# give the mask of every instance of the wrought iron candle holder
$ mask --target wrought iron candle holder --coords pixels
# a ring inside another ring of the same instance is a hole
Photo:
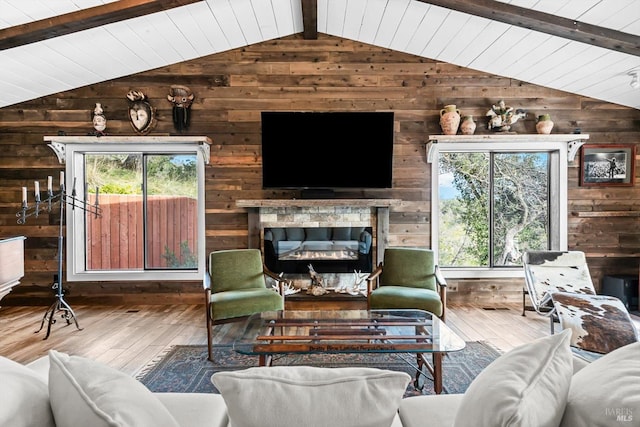
[[[36,333],[40,332],[47,322],[47,331],[44,340],[48,338],[51,332],[51,325],[56,323],[55,314],[62,311],[61,316],[69,326],[73,320],[78,330],[82,330],[73,309],[64,299],[65,293],[63,286],[63,267],[65,208],[69,205],[72,210],[80,209],[97,217],[101,216],[101,209],[98,202],[98,188],[96,188],[96,195],[95,202],[91,204],[84,200],[77,197],[75,186],[75,177],[70,196],[65,190],[64,179],[64,172],[60,172],[60,188],[58,192],[54,192],[52,186],[52,177],[48,176],[47,183],[46,198],[41,200],[39,182],[35,180],[35,201],[33,205],[29,205],[27,199],[27,187],[22,187],[22,209],[16,213],[18,224],[25,224],[28,218],[33,217],[37,218],[41,214],[48,214],[58,207],[60,215],[60,219],[58,239],[58,270],[52,286],[55,296],[55,300],[45,313],[40,326]]]

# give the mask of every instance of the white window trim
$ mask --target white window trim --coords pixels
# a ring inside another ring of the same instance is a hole
[[[46,136],[43,138],[55,152],[60,163],[66,164],[65,177],[65,188],[69,189],[73,187],[74,179],[83,168],[83,159],[85,153],[107,153],[134,152],[149,154],[160,154],[173,153],[196,154],[198,175],[197,225],[198,229],[198,269],[188,270],[129,270],[87,271],[84,266],[84,251],[85,239],[84,232],[74,233],[77,224],[83,224],[85,212],[80,209],[73,210],[66,206],[66,245],[65,249],[66,259],[66,278],[68,282],[81,281],[147,281],[152,280],[165,281],[201,281],[206,271],[205,194],[205,164],[209,164],[211,140],[207,137],[194,136],[182,137],[112,137],[108,136],[94,137]],[[84,194],[84,183],[76,183],[78,196]]]
[[[439,232],[439,184],[438,157],[440,152],[535,152],[546,151],[552,154],[550,159],[551,163],[550,174],[551,186],[550,193],[557,192],[560,203],[556,206],[551,200],[549,213],[552,224],[557,224],[557,232],[551,230],[552,248],[558,250],[568,250],[568,163],[573,160],[578,149],[590,136],[582,134],[570,135],[468,135],[453,136],[433,135],[429,137],[430,141],[427,145],[427,160],[431,165],[431,201],[431,247],[438,259],[439,244],[438,240]],[[523,277],[522,267],[473,268],[441,267],[443,274],[448,278],[518,278]]]

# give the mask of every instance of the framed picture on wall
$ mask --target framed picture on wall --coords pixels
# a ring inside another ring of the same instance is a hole
[[[635,167],[635,145],[585,144],[582,148],[580,176],[580,186],[632,186],[634,183]]]

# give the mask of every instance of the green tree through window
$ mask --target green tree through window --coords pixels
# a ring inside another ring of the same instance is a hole
[[[549,156],[548,152],[441,152],[438,158],[439,224],[438,228],[439,262],[442,267],[500,267],[521,265],[522,253],[527,250],[548,248],[549,244],[549,205],[550,201]]]

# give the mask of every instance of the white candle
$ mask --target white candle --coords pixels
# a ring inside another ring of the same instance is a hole
[[[34,181],[34,186],[35,200],[38,201],[40,200],[40,190],[39,181]]]
[[[65,185],[64,178],[65,180],[64,171],[61,171],[60,174],[60,188],[64,188],[64,183]]]
[[[52,191],[52,176],[48,176],[47,179],[47,189],[48,193],[51,193]]]
[[[25,205],[27,202],[27,187],[22,187],[22,200]]]

